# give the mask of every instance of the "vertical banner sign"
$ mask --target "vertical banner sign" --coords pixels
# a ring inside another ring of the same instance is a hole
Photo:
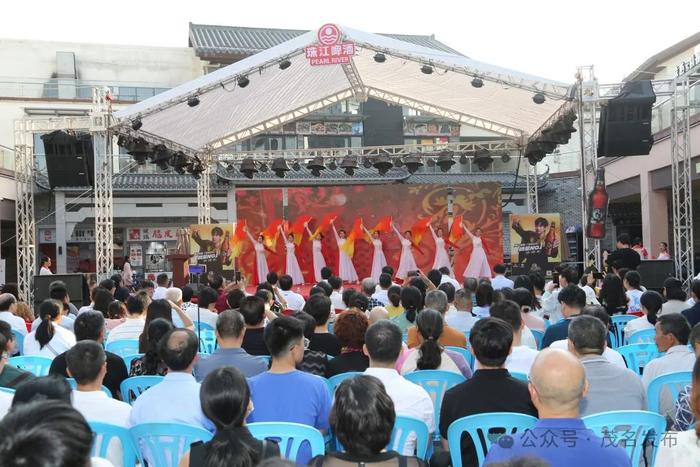
[[[319,30],[317,34],[318,40],[318,45],[312,45],[305,48],[305,55],[311,66],[345,64],[349,63],[355,52],[355,43],[342,40],[342,34],[338,26],[333,24],[325,24]]]
[[[201,225],[190,225],[190,250],[193,255],[193,262],[196,264],[205,265],[207,272],[211,271],[220,274],[228,279],[232,279],[234,274],[234,263],[232,239],[233,237],[233,224],[201,224]]]
[[[556,213],[546,214],[538,213],[536,214],[511,214],[510,239],[512,274],[517,275],[526,274],[532,271],[540,270],[544,275],[549,275],[561,260],[561,251],[560,246],[561,242],[560,215]]]

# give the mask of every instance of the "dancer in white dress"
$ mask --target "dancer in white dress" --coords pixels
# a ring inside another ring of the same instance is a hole
[[[259,233],[257,242],[253,237],[247,227],[244,227],[245,232],[253,245],[255,250],[256,271],[258,284],[265,281],[269,270],[265,253],[264,236]]]
[[[453,274],[448,253],[445,246],[444,231],[439,227],[436,232],[431,225],[429,225],[430,231],[433,237],[436,249],[434,261],[432,269],[438,269],[445,267],[451,270],[449,274],[452,278]]]
[[[412,251],[412,234],[410,230],[406,231],[403,236],[397,228],[395,224],[392,223],[392,227],[401,242],[402,247],[399,266],[396,273],[396,277],[402,280],[407,279],[408,272],[418,270]]]
[[[339,276],[343,281],[353,283],[359,282],[358,276],[351,259],[343,250],[342,247],[345,243],[346,239],[346,232],[342,229],[338,232],[333,222],[331,223],[338,247],[339,255],[338,264]]]
[[[304,283],[304,278],[302,272],[295,254],[294,234],[289,234],[286,239],[285,243],[286,253],[286,268],[285,270],[286,274],[292,277],[294,285],[300,285]],[[280,225],[279,230],[284,236],[284,233]]]
[[[304,224],[307,232],[312,243],[312,255],[314,272],[314,276],[316,283],[321,282],[323,279],[321,275],[321,271],[326,265],[325,259],[323,255],[322,248],[323,234],[319,233],[314,239],[312,233],[308,227],[308,222]]]
[[[379,282],[379,277],[382,272],[382,268],[388,265],[383,251],[383,244],[380,238],[379,232],[377,231],[370,232],[363,226],[363,230],[372,238],[372,242],[374,249],[371,273],[370,277],[377,283]]]
[[[471,239],[473,244],[473,250],[467,266],[463,274],[464,278],[491,278],[491,269],[488,262],[486,253],[483,246],[483,241],[481,237],[482,232],[480,228],[476,228],[473,235],[464,223],[462,224],[465,230],[465,231]]]

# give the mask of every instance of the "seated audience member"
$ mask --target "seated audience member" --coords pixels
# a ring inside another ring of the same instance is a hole
[[[30,331],[31,329],[31,325],[34,319],[34,313],[32,309],[25,303],[21,302],[17,304],[15,312],[16,315],[24,320],[27,330]]]
[[[210,287],[204,287],[199,290],[198,299],[198,310],[190,310],[186,315],[193,321],[200,321],[209,325],[215,327],[218,314],[217,314],[215,306],[219,296],[217,291]]]
[[[502,446],[497,443],[491,447],[485,460],[485,465],[494,465],[498,462],[505,462],[515,458],[530,457],[541,459],[553,466],[582,467],[594,466],[631,467],[630,459],[624,450],[613,443],[607,443],[586,427],[579,414],[579,408],[581,401],[586,395],[588,387],[583,365],[571,353],[558,349],[545,349],[540,354],[533,365],[530,375],[529,392],[532,401],[537,408],[539,419],[533,428],[513,435],[514,443]],[[555,439],[562,439],[565,435],[572,441],[568,443],[531,443],[527,439],[544,439],[546,432]]]
[[[234,289],[227,293],[226,298],[226,304],[228,305],[227,309],[238,310],[240,307],[240,302],[246,295],[244,291],[240,289]]]
[[[696,423],[694,428],[692,422],[687,428],[688,431],[683,431],[679,433],[673,433],[672,441],[662,443],[656,458],[656,465],[661,466],[679,466],[693,465],[700,457],[700,423]],[[691,397],[694,403],[687,407],[691,414],[688,414],[696,420],[700,420],[700,358],[698,358],[693,366],[692,375],[692,386]]]
[[[673,427],[673,431],[684,431],[690,429],[696,421],[691,407],[691,397],[693,393],[691,385],[687,385],[679,393],[676,404],[676,410]],[[700,323],[692,328],[689,341],[697,360],[700,360]],[[697,386],[697,377],[694,384]]]
[[[161,359],[159,353],[160,343],[164,336],[174,329],[173,323],[163,318],[156,318],[149,323],[144,333],[146,336],[146,346],[143,357],[134,358],[131,362],[129,373],[130,377],[136,376],[155,375],[164,376],[167,372],[167,368],[165,364]]]
[[[626,368],[614,364],[603,357],[608,332],[602,322],[593,316],[583,315],[573,319],[569,326],[568,341],[568,350],[579,358],[584,367],[586,379],[589,386],[587,394],[581,401],[580,408],[580,415],[585,416],[608,411],[619,410],[646,410],[646,400],[645,389],[636,373]]]
[[[165,294],[170,283],[170,279],[166,273],[160,273],[156,278],[156,283],[157,287],[154,290],[152,297],[152,300],[165,299]]]
[[[472,299],[472,294],[467,290],[462,288],[455,292],[454,307],[454,311],[448,311],[445,316],[445,322],[452,328],[462,333],[469,332],[474,324],[478,319],[472,313],[473,304]]]
[[[55,400],[70,404],[71,402],[71,393],[72,389],[64,376],[52,375],[33,378],[24,382],[17,387],[13,398],[12,405],[13,408],[23,404],[44,400]]]
[[[513,339],[511,352],[506,360],[505,367],[511,372],[518,372],[528,374],[533,363],[539,352],[522,344],[522,333],[524,328],[524,324],[519,306],[514,302],[510,300],[505,300],[491,306],[491,314],[492,317],[501,319],[513,327]]]
[[[62,317],[62,311],[63,307],[61,303],[53,299],[46,299],[39,305],[38,312],[41,322],[36,330],[31,332],[25,337],[24,344],[23,355],[36,355],[46,357],[52,359],[72,347],[76,342],[75,335],[70,331],[60,326],[59,323]]]
[[[388,311],[382,306],[378,306],[371,309],[368,314],[369,324],[370,326],[375,323],[382,320],[388,320],[389,316]]]
[[[333,291],[333,289],[327,281],[323,280],[314,285],[317,287],[323,289],[325,295],[329,298]]]
[[[15,337],[8,322],[0,321],[0,387],[11,388],[15,388],[23,382],[33,378],[32,373],[20,369],[9,363],[10,356],[14,353],[15,347]]]
[[[451,283],[443,283],[438,286],[437,290],[444,292],[447,297],[447,301],[448,305],[447,312],[448,313],[455,311],[454,303],[456,290]]]
[[[333,331],[339,342],[341,347],[341,353],[336,357],[328,362],[326,373],[327,378],[342,373],[356,371],[360,372],[366,370],[369,365],[369,360],[362,350],[364,343],[364,337],[369,324],[366,315],[361,312],[353,310],[347,310],[339,315],[335,322]]]
[[[348,310],[352,309],[360,312],[365,313],[369,308],[369,298],[362,294],[356,292],[351,298],[348,302]]]
[[[451,270],[447,267],[442,267],[438,269],[441,274],[440,286],[445,283],[451,283],[456,290],[462,289],[462,285],[455,279],[451,275]]]
[[[502,264],[496,264],[493,269],[495,274],[494,278],[491,279],[491,285],[494,290],[499,290],[505,288],[514,289],[514,281],[505,277],[506,267]]]
[[[522,319],[526,327],[532,330],[545,331],[545,324],[543,319],[537,315],[534,307],[537,301],[532,293],[527,288],[519,287],[513,290],[512,300],[519,305]],[[523,277],[527,279],[527,276],[519,276]]]
[[[105,327],[108,332],[113,329],[117,326],[124,323],[126,319],[126,306],[124,302],[118,300],[114,300],[108,305],[107,312],[107,317],[105,320]]]
[[[17,332],[23,336],[26,336],[28,332],[25,321],[24,319],[16,315],[17,303],[15,296],[9,293],[0,294],[0,321],[8,323],[15,332]]]
[[[595,288],[596,284],[596,280],[593,274],[598,271],[593,267],[590,267],[585,270],[583,275],[580,280],[579,286],[586,294],[586,305],[601,305],[596,295]]]
[[[585,292],[573,283],[560,289],[557,294],[557,300],[559,301],[561,312],[563,319],[553,324],[546,329],[542,341],[542,348],[548,348],[554,341],[567,339],[568,333],[568,326],[572,318],[580,314],[585,305],[586,299]]]
[[[640,311],[640,298],[644,292],[641,287],[641,276],[637,271],[631,270],[626,273],[624,277],[623,284],[628,301],[628,313],[635,313]]]
[[[450,424],[460,418],[471,415],[493,412],[516,412],[537,417],[537,411],[533,405],[527,388],[527,384],[511,376],[504,366],[512,345],[513,328],[501,319],[488,317],[480,320],[474,325],[470,334],[470,348],[477,361],[477,368],[472,378],[450,389],[445,393],[440,411],[440,431],[445,452],[434,455],[435,465],[447,465],[446,456],[449,460],[447,431]],[[461,453],[464,465],[477,465],[476,451],[472,439],[465,435],[461,443]]]
[[[207,442],[198,441],[191,444],[191,448],[179,463],[179,467],[223,466],[254,467],[262,460],[272,457],[279,457],[280,453],[277,443],[270,441],[262,441],[255,439],[245,425],[246,418],[254,409],[250,396],[250,392],[245,376],[237,368],[228,366],[214,369],[205,377],[200,389],[200,401],[203,413],[215,425],[215,433],[213,439]]]
[[[96,311],[101,313],[107,319],[108,313],[109,304],[113,302],[114,298],[111,292],[106,289],[102,287],[96,287],[93,291],[93,298],[92,311]]]
[[[170,287],[166,290],[164,299],[168,302],[173,304],[180,309],[180,313],[187,315],[183,308],[182,292],[180,288],[174,287]],[[171,319],[173,323],[174,327],[181,328],[186,327],[179,315],[175,307],[173,307],[171,311]]]
[[[635,332],[646,329],[653,329],[657,319],[657,317],[663,305],[664,299],[657,291],[647,291],[642,294],[640,298],[640,310],[643,315],[627,323],[624,328],[624,334],[625,338],[628,338]]]
[[[334,334],[328,332],[328,322],[331,312],[331,299],[323,295],[310,296],[304,307],[304,311],[313,317],[316,322],[316,327],[312,338],[310,339],[309,350],[322,352],[335,357],[341,353],[341,346],[339,340]]]
[[[61,312],[61,318],[58,324],[62,327],[74,333],[74,319],[77,314],[77,309],[75,315],[70,313],[70,306],[74,306],[70,302],[70,298],[68,295],[67,287],[63,281],[55,281],[50,284],[49,289],[49,298],[56,300],[62,305]],[[38,317],[32,321],[30,330],[35,331],[41,322],[41,318]],[[109,301],[103,303],[100,303],[105,311]],[[113,300],[111,294],[109,294],[109,300]]]
[[[194,377],[201,382],[210,373],[222,367],[229,366],[237,368],[245,377],[251,377],[263,372],[267,369],[266,363],[260,358],[250,355],[241,347],[243,342],[246,330],[244,318],[238,311],[226,310],[218,315],[215,333],[218,345],[215,351],[207,358],[199,360],[194,369]]]
[[[448,309],[448,302],[447,295],[443,292],[439,290],[432,290],[426,294],[425,301],[425,308],[433,309],[439,312],[443,319],[443,327],[440,339],[439,344],[443,346],[453,346],[466,348],[466,338],[464,332],[453,328],[444,324],[444,319]],[[419,344],[417,328],[415,326],[408,329],[408,335],[407,344],[409,348],[415,347]]]
[[[322,287],[316,286],[314,286],[310,288],[309,293],[309,297],[316,295],[326,296],[325,295],[325,291]]]
[[[401,304],[401,286],[391,285],[387,292],[387,299],[388,301],[385,307],[389,314],[390,319],[394,319],[403,314],[404,310]]]
[[[440,284],[442,280],[442,273],[437,269],[432,269],[424,276],[428,278],[428,279],[434,288],[437,288]]]
[[[264,339],[265,325],[265,304],[263,299],[255,296],[249,296],[241,300],[239,311],[243,317],[245,322],[245,332],[241,348],[251,355],[270,355]]]
[[[659,314],[659,316],[672,313],[680,313],[688,308],[686,301],[687,297],[683,289],[683,285],[681,281],[672,277],[668,277],[663,284],[663,294],[667,301],[662,305],[662,310]]]
[[[392,318],[392,320],[402,331],[402,333],[407,333],[409,328],[414,322],[418,311],[422,309],[423,305],[423,298],[419,289],[412,286],[406,286],[401,289],[400,296],[401,307],[404,309],[403,313],[396,317]]]
[[[328,282],[330,277],[333,275],[333,271],[328,266],[321,268],[321,272],[320,270],[322,282]]]
[[[332,307],[334,310],[345,310],[346,306],[342,298],[342,279],[336,276],[332,276],[327,280],[332,289],[332,292],[329,298],[331,299]]]
[[[130,418],[130,427],[141,423],[162,422],[182,423],[199,427],[212,431],[212,425],[202,412],[199,400],[200,385],[191,373],[197,361],[198,343],[197,336],[193,331],[185,329],[172,329],[160,342],[159,354],[167,369],[167,373],[162,381],[143,392],[133,403]]]
[[[361,292],[368,300],[368,310],[376,306],[382,306],[384,303],[372,298],[376,291],[377,285],[374,279],[368,277],[361,281]]]
[[[303,360],[305,345],[302,322],[292,317],[282,317],[270,322],[265,333],[265,342],[271,354],[271,368],[267,371],[248,379],[254,409],[248,416],[247,423],[272,421],[299,423],[312,426],[322,431],[329,429],[328,416],[331,404],[331,398],[325,380],[317,376],[300,371],[295,368]],[[310,458],[310,450],[303,445],[297,457],[297,464],[306,464]]]
[[[332,452],[312,459],[309,465],[316,467],[342,465],[422,467],[427,465],[425,461],[412,456],[405,456],[391,450],[384,450],[391,439],[391,435],[396,417],[395,406],[380,380],[372,376],[362,375],[343,381],[337,388],[334,402],[330,415],[330,423],[334,433],[344,448],[344,452]]]
[[[321,351],[311,350],[310,348],[304,350],[304,356],[302,360],[297,366],[298,370],[313,374],[319,376],[324,377],[327,371],[328,359],[327,354]],[[293,317],[299,320],[302,324],[304,328],[304,336],[309,342],[313,338],[316,326],[316,320],[309,314],[305,312],[298,312]]]
[[[89,340],[84,340],[79,342],[66,353],[66,358],[68,373],[76,381],[77,389],[72,392],[72,404],[88,421],[107,423],[124,428],[129,428],[128,421],[132,407],[127,403],[109,398],[102,390],[102,386],[107,370],[106,354],[99,343]],[[113,442],[108,446],[107,457],[114,465],[122,465],[122,446],[117,442]]]
[[[143,293],[148,297],[149,301],[152,299],[155,288],[155,284],[152,281],[148,280],[143,280],[145,281],[140,281],[139,285],[140,287],[137,293]]]
[[[163,319],[169,322],[175,327],[177,327],[173,321],[173,309],[177,312],[184,328],[194,330],[193,320],[187,315],[175,304],[164,299],[152,300],[148,306],[143,333],[139,337],[139,353],[145,353],[148,343],[148,334],[149,324],[156,319]]]
[[[105,326],[105,321],[101,313],[94,311],[90,311],[79,314],[75,321],[75,336],[78,343],[85,341],[88,342],[95,342],[101,346],[104,342]],[[120,385],[128,376],[127,369],[122,358],[118,355],[111,352],[105,352],[106,366],[106,372],[103,383],[112,393],[114,398],[119,398]],[[67,370],[67,351],[55,357],[49,369],[49,374],[54,374],[66,377],[69,377]]]
[[[700,322],[700,280],[696,279],[692,283],[691,289],[691,293],[695,303],[691,308],[687,309],[682,312],[683,316],[687,319],[691,327],[693,327]]]
[[[389,305],[389,301],[388,292],[392,284],[391,276],[387,274],[380,274],[379,279],[379,288],[371,297],[378,302],[383,306]]]
[[[189,316],[192,311],[196,312],[197,308],[198,308],[197,304],[192,302],[194,296],[194,292],[193,288],[188,285],[181,288],[182,294],[182,300],[183,302],[181,307],[185,313]]]
[[[559,283],[558,285],[551,282],[544,286],[546,290],[541,296],[536,298],[541,298],[542,308],[542,317],[549,320],[553,325],[563,319],[560,301],[558,299],[558,295],[561,290],[569,285],[576,285],[578,288],[578,271],[571,267],[562,267],[559,268],[558,279]],[[540,273],[530,274],[535,290],[545,280]],[[585,297],[583,306],[585,306]]]
[[[302,311],[305,305],[305,301],[302,295],[291,290],[293,285],[293,278],[289,275],[284,275],[279,278],[279,286],[281,290],[281,295],[285,300],[287,304],[287,309],[294,311]]]
[[[622,281],[618,275],[614,274],[608,274],[604,279],[600,290],[599,297],[600,304],[604,307],[607,313],[611,316],[618,314],[623,314],[627,312],[628,308],[628,297],[625,292]]]
[[[488,281],[483,281],[478,284],[475,294],[476,306],[472,308],[472,312],[477,318],[489,317],[489,310],[493,300],[494,293],[493,289]]]
[[[127,299],[130,294],[128,288],[124,286],[123,281],[121,274],[118,273],[111,276],[112,281],[114,281],[115,285],[114,299],[123,302]]]
[[[146,294],[135,294],[127,299],[126,305],[127,309],[127,314],[125,322],[111,330],[107,338],[107,344],[117,340],[136,339],[137,341],[144,330],[146,313],[149,302],[148,298]]]
[[[435,431],[434,410],[432,401],[426,390],[402,377],[396,370],[396,363],[402,350],[402,335],[400,329],[390,321],[384,320],[371,325],[366,332],[363,351],[369,357],[370,365],[365,374],[375,377],[381,381],[394,404],[396,415],[410,417],[423,421],[427,425],[430,434]],[[415,451],[416,437],[411,435],[404,446],[402,453],[409,456]]]
[[[344,305],[343,309],[347,309],[351,307],[357,295],[360,295],[358,291],[352,288],[348,288],[342,291],[342,300]]]

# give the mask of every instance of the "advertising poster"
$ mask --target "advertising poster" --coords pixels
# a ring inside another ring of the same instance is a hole
[[[560,215],[556,213],[543,214],[539,213],[536,214],[511,214],[510,219],[510,243],[512,270],[513,275],[527,274],[532,271],[539,270],[546,276],[550,274],[561,260],[561,230]]]
[[[142,249],[141,245],[135,244],[129,245],[129,257],[131,266],[136,267],[143,267],[143,258]]]
[[[199,225],[190,225],[190,251],[193,255],[192,260],[193,264],[205,265],[207,272],[212,271],[220,274],[229,279],[233,278],[235,263],[233,255],[233,250],[231,242],[233,234],[233,224],[203,224]]]

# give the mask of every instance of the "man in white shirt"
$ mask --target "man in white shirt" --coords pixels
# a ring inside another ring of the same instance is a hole
[[[385,306],[389,304],[388,294],[388,290],[392,284],[392,280],[390,275],[384,273],[380,274],[379,281],[379,289],[370,297],[373,299]],[[341,299],[342,302],[342,296]]]
[[[471,292],[465,289],[460,289],[455,292],[455,297],[454,301],[455,311],[448,311],[445,316],[446,323],[451,327],[459,331],[464,332],[470,331],[477,319],[472,313],[473,302]]]
[[[558,284],[552,283],[547,284],[545,292],[542,296],[542,308],[543,316],[549,316],[550,324],[554,324],[563,318],[561,309],[561,305],[558,299],[558,295],[560,290],[570,284],[578,285],[577,283],[578,277],[575,268],[566,268],[562,269],[558,276]]]
[[[492,288],[495,290],[499,290],[504,288],[508,288],[512,289],[514,287],[514,283],[512,280],[505,277],[506,267],[502,264],[498,264],[494,266],[495,277],[491,281]]]
[[[440,285],[444,283],[450,283],[454,286],[455,290],[460,290],[463,286],[457,280],[450,276],[450,269],[446,267],[442,267],[438,269],[441,274],[441,278]]]
[[[39,275],[51,275],[53,274],[50,268],[51,266],[51,258],[47,256],[42,256],[40,270]]]
[[[293,281],[292,277],[288,275],[282,275],[279,279],[279,285],[281,290],[281,294],[287,303],[287,309],[295,311],[302,311],[304,307],[305,303],[303,296],[291,290],[292,289]]]
[[[72,306],[66,284],[62,281],[55,281],[50,284],[49,297],[62,303],[63,306],[62,315],[59,325],[65,329],[74,332],[74,317],[71,316],[70,311],[70,306]],[[41,321],[40,316],[32,322],[31,331],[35,331]]]
[[[139,293],[128,298],[126,303],[127,313],[125,322],[117,326],[111,330],[107,338],[106,343],[108,344],[117,340],[134,339],[138,339],[144,330],[146,311],[148,300],[147,295]]]
[[[506,300],[493,304],[490,309],[491,317],[499,318],[511,325],[513,329],[513,338],[511,352],[507,358],[504,366],[511,372],[516,372],[528,374],[533,363],[539,352],[529,347],[522,344],[522,333],[525,326],[521,316],[520,307],[514,302],[510,300]]]
[[[204,287],[199,290],[198,299],[198,309],[191,309],[186,312],[193,321],[199,321],[208,324],[213,328],[215,328],[218,315],[215,308],[219,295],[216,290],[210,287]]]
[[[332,306],[331,304],[332,311],[339,310],[345,310],[346,306],[342,299],[342,278],[335,276],[331,276],[328,280],[329,283],[333,289],[333,290],[330,296]]]
[[[131,409],[130,404],[111,398],[102,391],[102,384],[107,371],[106,355],[100,344],[91,340],[84,340],[79,342],[66,353],[67,373],[76,380],[77,388],[72,394],[72,406],[81,413],[88,422],[100,422],[127,428]],[[118,440],[114,439],[110,443],[107,450],[107,458],[116,466],[123,465],[122,448]]]
[[[14,314],[16,310],[17,302],[13,294],[8,293],[0,294],[0,320],[7,322],[13,330],[25,336],[28,334],[24,319]]]
[[[371,325],[366,332],[363,351],[369,358],[370,365],[365,374],[378,378],[383,384],[388,394],[394,403],[396,415],[414,418],[422,421],[427,425],[429,433],[435,432],[435,419],[434,408],[431,398],[423,388],[407,380],[397,372],[395,366],[402,349],[402,333],[398,326],[387,320],[381,320]],[[404,446],[392,446],[389,448],[405,455],[412,455],[415,448],[416,438],[412,433],[407,440]]]
[[[169,283],[169,278],[166,273],[162,273],[157,276],[156,280],[157,286],[154,290],[152,300],[160,299],[164,299],[165,298]]]

